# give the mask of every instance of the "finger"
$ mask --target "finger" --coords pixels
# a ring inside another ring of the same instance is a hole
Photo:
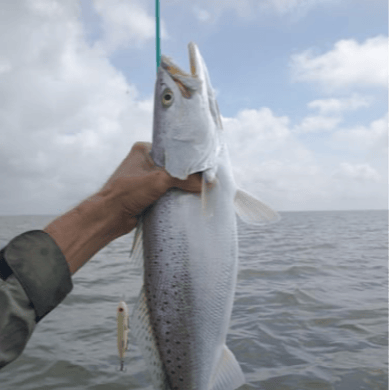
[[[152,148],[152,144],[148,142],[138,142],[133,145],[133,146],[130,154],[133,160],[137,160],[141,168],[151,171],[157,169],[163,169],[161,168],[156,166],[152,158],[150,153]]]
[[[201,174],[197,173],[192,175],[191,175],[185,180],[181,180],[176,178],[172,178],[172,183],[171,187],[176,187],[181,189],[185,191],[192,192],[196,193],[201,192],[202,183],[202,179]]]
[[[139,151],[143,153],[147,152],[148,153],[149,153],[152,147],[152,144],[149,142],[137,142],[133,145],[132,150],[133,151]]]

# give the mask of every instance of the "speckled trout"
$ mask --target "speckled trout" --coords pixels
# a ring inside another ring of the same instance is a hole
[[[189,43],[190,74],[182,70],[169,58],[162,55],[155,88],[154,123],[151,156],[157,165],[165,168],[173,177],[184,179],[194,173],[202,173],[202,194],[193,194],[174,189],[169,191],[144,213],[136,231],[132,254],[133,261],[143,261],[144,284],[131,318],[131,327],[148,367],[155,390],[233,390],[245,383],[244,375],[235,357],[226,345],[226,338],[233,306],[238,264],[236,213],[247,223],[261,223],[275,220],[279,217],[273,210],[247,193],[237,189],[233,177],[222,127],[222,123],[217,103],[205,63],[196,45]]]

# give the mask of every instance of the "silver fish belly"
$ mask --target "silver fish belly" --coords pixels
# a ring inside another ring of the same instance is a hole
[[[233,303],[237,271],[237,242],[236,219],[233,205],[234,189],[227,177],[219,174],[219,181],[210,192],[209,201],[215,203],[212,216],[207,216],[203,213],[200,196],[186,193],[179,190],[172,190],[162,197],[145,216],[143,233],[144,247],[144,279],[145,293],[155,340],[163,362],[171,389],[191,389],[204,390],[212,388],[213,374],[223,353]]]

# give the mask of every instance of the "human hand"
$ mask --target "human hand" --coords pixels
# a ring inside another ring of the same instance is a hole
[[[146,208],[152,204],[168,190],[173,187],[179,188],[183,190],[196,193],[201,191],[201,176],[197,174],[190,175],[186,181],[171,177],[167,171],[163,168],[156,166],[150,155],[151,143],[141,142],[137,142],[133,146],[130,152],[113,174],[104,186],[101,191],[103,193],[108,191],[116,194],[117,202],[122,214],[129,217],[135,217],[141,214]]]

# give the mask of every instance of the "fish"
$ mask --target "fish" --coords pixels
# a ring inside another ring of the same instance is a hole
[[[188,46],[190,66],[190,73],[185,72],[168,57],[163,54],[156,78],[151,156],[157,166],[163,167],[173,177],[184,179],[195,173],[202,174],[202,190],[200,194],[188,193],[176,188],[170,189],[140,216],[131,252],[131,261],[143,270],[143,286],[131,316],[132,332],[146,362],[154,388],[160,390],[234,390],[245,383],[245,378],[237,359],[225,343],[233,306],[238,267],[238,246],[236,213],[245,223],[262,224],[279,220],[279,214],[248,193],[238,188],[235,183],[215,92],[211,85],[207,67],[196,44],[191,41]]]
[[[125,353],[128,347],[129,322],[129,310],[127,305],[122,299],[117,308],[117,345],[120,362],[120,371],[123,371],[124,367],[124,361]]]

